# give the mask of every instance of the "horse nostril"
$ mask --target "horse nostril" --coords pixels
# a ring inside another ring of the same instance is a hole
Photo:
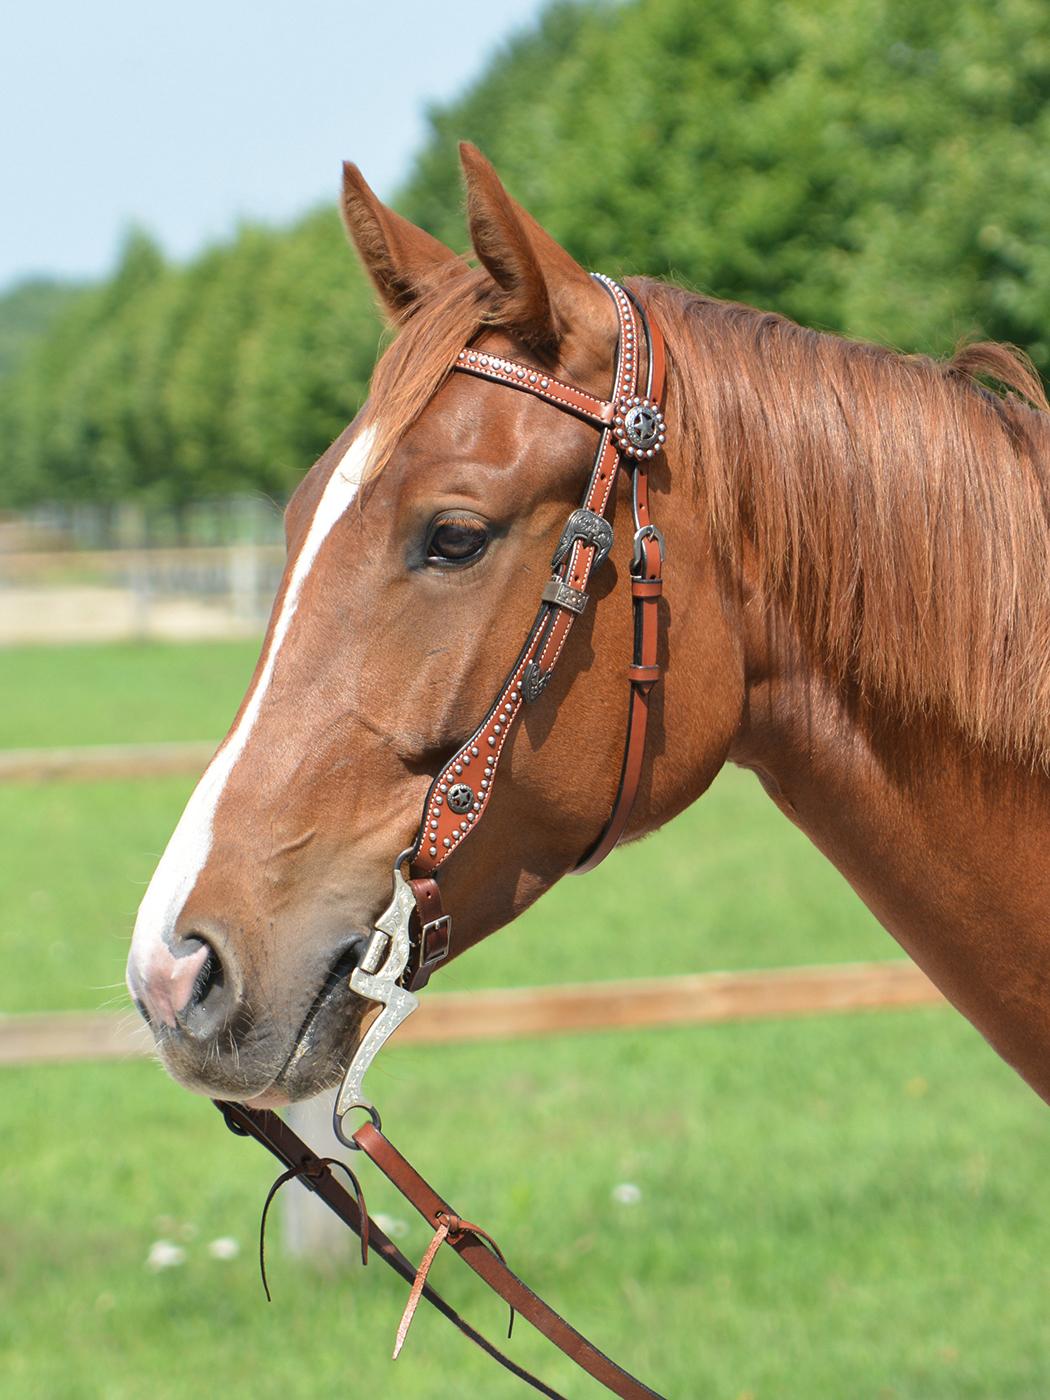
[[[185,1010],[204,1004],[225,985],[225,975],[222,963],[215,951],[210,945],[206,945],[207,955],[197,974],[186,1005]]]
[[[176,1020],[188,1029],[195,1029],[201,1020],[222,1019],[226,975],[222,961],[210,942],[194,930],[181,938],[176,956],[176,961],[186,960],[187,975],[183,981],[175,1008]]]

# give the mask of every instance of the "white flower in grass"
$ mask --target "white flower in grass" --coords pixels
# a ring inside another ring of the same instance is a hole
[[[168,1240],[161,1239],[156,1241],[151,1245],[146,1262],[147,1266],[151,1271],[156,1272],[166,1269],[179,1266],[185,1262],[186,1252],[182,1247]]]
[[[207,1245],[207,1251],[210,1257],[217,1260],[231,1260],[237,1257],[240,1251],[239,1241],[232,1237],[227,1236],[214,1239]]]
[[[408,1225],[404,1220],[382,1213],[374,1213],[372,1219],[381,1231],[391,1239],[403,1238],[408,1232]]]
[[[615,1203],[626,1206],[633,1206],[640,1202],[642,1195],[640,1188],[636,1184],[629,1182],[618,1183],[612,1190],[611,1197]]]

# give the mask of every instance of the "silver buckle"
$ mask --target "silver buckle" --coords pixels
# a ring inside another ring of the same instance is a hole
[[[407,967],[411,949],[410,922],[416,907],[415,897],[400,868],[411,852],[407,850],[397,857],[393,872],[393,894],[390,905],[376,922],[375,929],[361,962],[350,975],[350,987],[360,997],[378,1003],[382,1008],[360,1042],[342,1081],[333,1112],[333,1132],[347,1148],[360,1149],[343,1127],[347,1115],[356,1108],[367,1112],[378,1129],[382,1125],[376,1106],[363,1094],[363,1078],[379,1050],[398,1027],[419,1005],[418,998],[398,984]]]
[[[658,545],[661,564],[665,563],[665,541],[661,530],[653,524],[649,524],[636,529],[633,539],[633,551],[631,565],[631,572],[634,573],[644,563],[644,554],[642,548],[642,541],[646,539],[654,539]]]

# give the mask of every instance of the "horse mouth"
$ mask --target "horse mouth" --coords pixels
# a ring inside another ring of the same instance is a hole
[[[265,1097],[290,1101],[311,1097],[339,1084],[361,1038],[362,1024],[373,1005],[350,988],[350,976],[359,963],[367,944],[367,937],[358,937],[336,958],[303,1018],[285,1063],[265,1092]]]
[[[314,1096],[339,1083],[357,1047],[373,1004],[350,989],[350,978],[367,945],[367,935],[356,935],[342,944],[298,1022],[282,1034],[279,1027],[253,1015],[249,1007],[210,1040],[204,1041],[170,1032],[164,1027],[152,1028],[162,1062],[170,1075],[193,1092],[272,1108]]]

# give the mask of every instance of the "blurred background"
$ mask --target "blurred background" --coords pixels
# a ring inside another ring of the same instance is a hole
[[[136,904],[188,794],[245,691],[282,561],[281,508],[300,478],[361,403],[383,333],[336,214],[340,158],[354,158],[385,199],[458,249],[465,245],[456,141],[475,140],[514,192],[584,263],[614,275],[643,271],[906,350],[946,353],[967,334],[1012,341],[1050,370],[1050,12],[1041,0],[733,0],[367,6],[323,0],[142,7],[102,0],[90,7],[46,3],[5,15],[5,216],[0,231],[0,1394],[22,1397],[328,1396],[347,1391],[434,1400],[522,1393],[437,1318],[420,1315],[402,1359],[388,1362],[403,1290],[288,1218],[273,1240],[273,1307],[262,1299],[252,1255],[269,1163],[140,1054],[121,979]],[[775,997],[751,1017],[747,978],[736,1012],[678,1025],[396,1047],[370,1073],[392,1136],[465,1211],[491,1228],[520,1272],[595,1340],[666,1395],[708,1397],[1042,1397],[1050,1394],[1050,1223],[1042,1203],[1050,1136],[1044,1108],[953,1011],[937,1004],[790,1017]],[[654,840],[615,855],[597,877],[561,886],[523,919],[442,973],[427,996],[507,987],[823,967],[878,962],[911,1001],[929,1002],[895,945],[745,774],[727,772],[703,801]],[[498,1332],[502,1312],[451,1260],[438,1260],[434,1279],[483,1329]],[[573,1397],[601,1393],[521,1328],[513,1353]],[[422,1253],[427,1231],[369,1175],[367,1197],[410,1255]],[[637,919],[641,889],[660,920],[656,939]]]

